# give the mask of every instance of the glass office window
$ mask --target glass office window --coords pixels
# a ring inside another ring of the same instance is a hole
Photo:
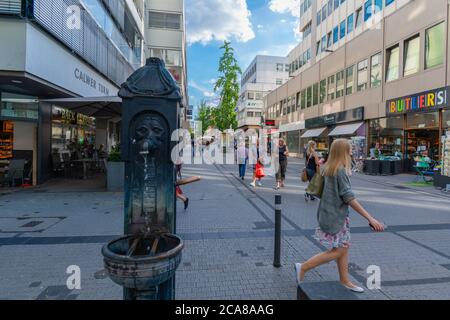
[[[344,38],[346,34],[346,22],[345,20],[341,22],[340,25],[340,39]]]
[[[333,100],[335,97],[335,89],[336,91],[335,82],[335,76],[333,75],[329,77],[328,78],[328,83],[327,81],[328,87],[328,100]]]
[[[353,93],[354,81],[354,70],[355,66],[351,66],[346,69],[346,95],[349,95]]]
[[[329,48],[332,44],[332,32],[329,32],[327,35],[327,48]]]
[[[383,0],[374,0],[374,2],[373,13],[375,14],[382,11],[383,7]]]
[[[315,105],[319,104],[319,84],[317,83],[313,85],[313,105]]]
[[[372,88],[379,87],[381,84],[382,63],[381,62],[381,53],[380,53],[371,57],[371,86]]]
[[[420,36],[417,36],[405,41],[404,50],[404,68],[403,72],[404,76],[407,76],[419,72],[420,64]]]
[[[306,89],[304,90],[302,90],[301,95],[301,109],[305,109],[306,107]]]
[[[327,41],[326,36],[323,36],[321,40],[321,50],[322,52],[326,50]]]
[[[339,28],[337,25],[333,30],[333,43],[337,43],[339,39]]]
[[[396,0],[385,0],[385,6],[388,6],[394,2]]]
[[[327,17],[327,6],[325,5],[322,9],[322,19],[320,20],[324,21],[325,21],[325,20]]]
[[[347,21],[347,33],[351,33],[353,31],[354,23],[354,14],[352,14],[348,16]]]
[[[356,15],[355,28],[357,28],[361,26],[362,25],[363,17],[363,11],[362,7],[361,7],[357,9],[355,15]]]
[[[386,79],[387,82],[398,79],[399,75],[399,46],[397,45],[393,47],[392,47],[387,50],[386,57],[387,60]]]
[[[334,10],[336,10],[339,6],[340,4],[340,0],[334,0]]]
[[[427,30],[426,29],[425,50],[425,67],[426,69],[434,67],[440,65],[444,63],[445,45],[446,41],[445,40],[445,23],[443,22]]]
[[[368,61],[367,59],[358,63],[357,78],[357,92],[362,91],[366,89],[367,88],[368,76]]]
[[[311,107],[312,105],[312,86],[311,86],[307,88],[306,97],[306,102],[307,108]]]
[[[338,98],[344,96],[344,82],[345,84],[344,77],[344,71],[343,71],[336,73],[336,98]]]
[[[327,88],[326,84],[326,80],[322,80],[320,83],[320,90],[319,103],[322,103],[326,101],[326,94],[327,96],[326,88]]]
[[[329,0],[328,3],[328,15],[332,15],[331,14],[333,11],[333,0]]]
[[[317,26],[319,26],[321,22],[321,11],[320,11],[318,12],[317,13],[317,20],[316,18],[317,22]]]
[[[366,0],[364,4],[364,20],[365,22],[369,20],[372,16],[373,11],[372,0]]]

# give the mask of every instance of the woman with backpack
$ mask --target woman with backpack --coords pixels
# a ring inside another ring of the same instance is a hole
[[[310,182],[316,173],[319,172],[320,165],[320,161],[318,156],[315,150],[316,148],[316,142],[314,141],[309,141],[307,147],[305,163],[305,168],[307,176],[307,180]],[[315,197],[307,192],[306,192],[304,198],[305,196],[305,201],[311,200],[314,201]]]
[[[329,247],[328,251],[319,254],[302,263],[296,263],[295,266],[297,283],[300,284],[307,272],[321,265],[332,261],[336,261],[338,268],[340,279],[340,283],[346,288],[354,292],[361,293],[365,290],[357,286],[352,283],[349,278],[348,265],[348,253],[350,245],[349,206],[367,220],[371,228],[378,233],[384,231],[385,226],[372,217],[360,204],[356,199],[351,186],[349,178],[351,171],[351,146],[348,140],[344,139],[337,139],[332,144],[328,160],[325,165],[323,171],[324,181],[323,196],[320,202],[317,215],[319,226],[316,230],[315,237],[321,244]]]

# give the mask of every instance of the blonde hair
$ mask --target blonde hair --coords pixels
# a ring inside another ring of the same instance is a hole
[[[311,155],[313,151],[313,148],[317,147],[316,146],[316,142],[312,140],[308,142],[307,149],[307,155]]]
[[[339,170],[344,168],[348,174],[351,170],[351,157],[350,153],[351,151],[351,147],[350,142],[346,139],[337,139],[332,143],[328,159],[324,167],[323,176],[336,176]]]

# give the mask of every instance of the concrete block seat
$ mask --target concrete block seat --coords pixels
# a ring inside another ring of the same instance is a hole
[[[351,291],[347,289],[343,286],[337,281],[322,281],[318,282],[302,282],[297,288],[297,300],[360,300],[364,299],[364,294],[358,294]]]

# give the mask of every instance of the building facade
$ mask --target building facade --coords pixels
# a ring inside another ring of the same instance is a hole
[[[267,95],[265,99],[265,117],[278,120],[281,126],[291,126],[293,130],[287,130],[282,134],[287,140],[291,152],[300,156],[304,154],[304,146],[310,140],[316,140],[320,151],[327,152],[333,139],[344,137],[352,139],[360,157],[368,156],[375,143],[381,144],[383,155],[401,156],[405,161],[404,171],[411,170],[416,155],[426,155],[438,162],[445,156],[444,136],[450,133],[450,104],[448,100],[449,63],[449,8],[446,0],[369,0],[323,1],[301,0],[300,29],[303,33],[303,40],[289,55],[290,72],[293,78],[285,84]]]
[[[0,0],[0,88],[1,110],[0,117],[0,167],[7,165],[11,158],[27,159],[26,174],[32,183],[43,182],[51,176],[52,166],[49,159],[53,151],[65,152],[70,142],[102,144],[108,141],[106,137],[112,135],[110,128],[117,130],[117,122],[88,118],[43,102],[41,100],[71,97],[92,97],[117,95],[119,87],[133,71],[142,65],[143,57],[143,0],[62,0],[58,1],[40,0]]]
[[[189,105],[188,98],[187,77],[185,19],[184,12],[184,0],[145,0],[145,29],[144,52],[146,58],[153,57],[161,58],[165,63],[167,68],[179,85],[183,96],[181,119],[181,126],[185,128],[189,127],[187,116],[187,108]]]
[[[237,108],[237,112],[238,128],[245,130],[251,128],[260,128],[261,126],[264,113],[264,98],[267,93],[275,89],[279,86],[287,82],[289,78],[289,67],[287,57],[268,56],[258,55],[250,64],[247,69],[243,72],[241,82],[240,95]]]

